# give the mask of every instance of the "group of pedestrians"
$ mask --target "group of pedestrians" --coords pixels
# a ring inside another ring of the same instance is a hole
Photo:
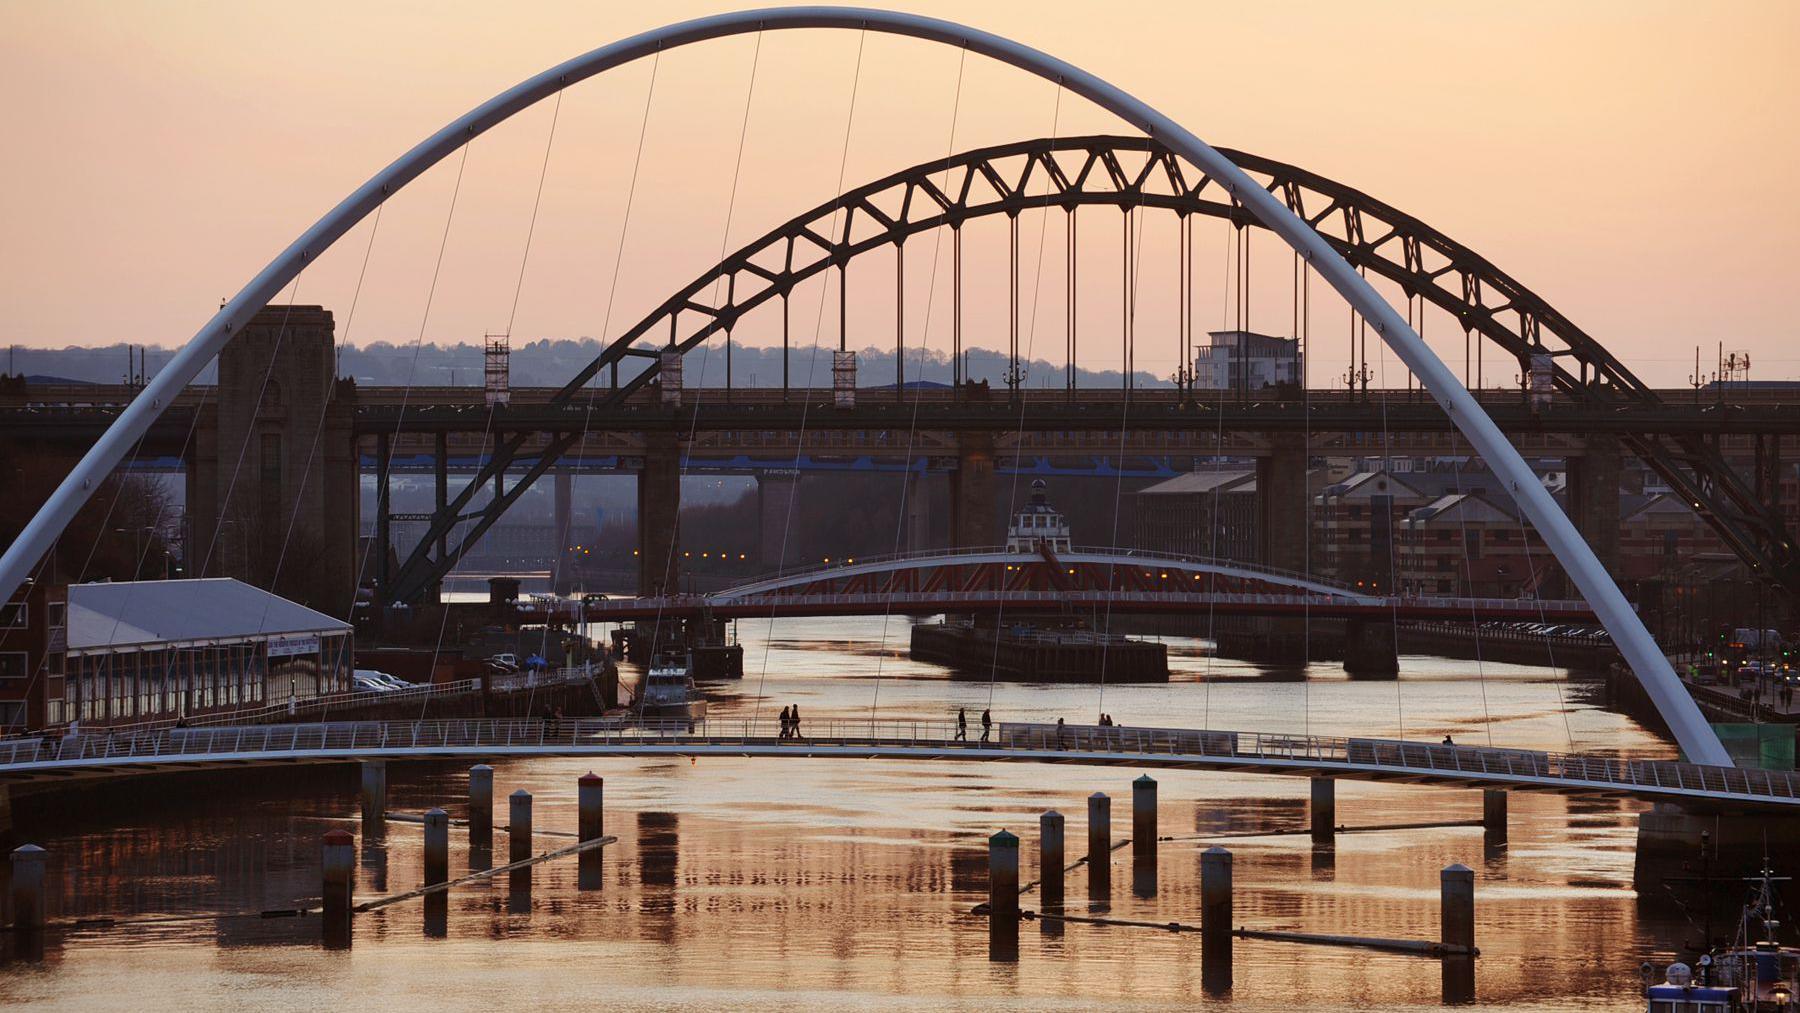
[[[967,733],[968,725],[966,709],[959,708],[957,719],[956,741],[967,741]],[[986,744],[990,739],[992,722],[990,710],[984,709],[981,716],[982,733],[979,741]]]
[[[800,714],[797,704],[782,708],[780,715],[780,739],[802,739]]]

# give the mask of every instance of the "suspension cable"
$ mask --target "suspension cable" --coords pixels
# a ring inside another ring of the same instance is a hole
[[[848,214],[842,199],[858,98],[867,31],[858,32],[858,44],[846,117],[836,191],[840,196],[833,210],[831,236],[837,236],[839,222]],[[803,398],[800,425],[796,435],[794,469],[797,477],[804,450],[805,438],[812,399],[810,393],[815,375],[826,301],[829,287],[828,280],[822,277],[813,339],[808,362],[807,384],[808,396]],[[761,669],[751,721],[756,721],[760,713],[778,606],[771,603]],[[799,478],[795,477],[795,489],[789,496],[784,513],[780,554],[777,563],[777,578],[784,572],[789,537],[795,504],[799,497]],[[847,262],[839,267],[841,272],[847,269]]]
[[[893,552],[898,556],[910,509],[913,474],[913,464],[920,398],[914,396],[909,421],[905,461],[901,474],[901,489]],[[881,684],[887,653],[887,639],[896,580],[890,575],[883,614],[874,685],[870,708],[871,729],[876,719]],[[920,339],[921,361],[920,379],[923,380],[924,365],[923,351],[929,347],[936,282],[944,232],[940,229],[935,232],[932,262],[929,276],[922,333]],[[940,178],[939,190],[946,190],[956,149],[956,137],[960,119],[960,105],[967,52],[961,51],[954,94],[946,162]],[[898,362],[896,368],[896,398],[905,396]],[[897,289],[897,313],[901,313],[905,298],[904,285]]]
[[[402,430],[409,402],[413,379],[416,375],[424,337],[440,276],[445,252],[459,198],[470,145],[463,144],[438,250],[410,361],[393,432],[388,436],[396,440]],[[391,461],[385,458],[377,462],[378,473],[377,510],[381,509],[386,500],[385,489],[391,477]],[[359,558],[354,588],[360,590],[371,552],[376,549],[374,538],[365,540]],[[384,585],[374,603],[385,608],[385,595],[391,590]],[[346,622],[354,618],[356,592],[353,591]],[[385,559],[388,546],[379,547]]]
[[[1041,292],[1043,257],[1048,226],[1049,206],[1047,202],[1040,213],[1040,231],[1034,273],[1031,322],[1028,330],[1025,359],[1028,363],[1035,348],[1035,330],[1038,317],[1038,299]],[[1019,412],[1014,434],[1014,464],[1008,486],[1007,518],[1010,526],[1017,505],[1016,498],[1019,477],[1018,448],[1022,441],[1028,399],[1026,391],[1014,385],[1013,390],[1017,393]],[[988,695],[988,709],[991,710],[996,688],[1000,633],[1004,618],[1004,595],[996,612],[996,628],[993,651],[990,660]],[[1052,152],[1060,130],[1060,109],[1065,89],[1059,81],[1056,88],[1051,126]],[[1016,292],[1017,278],[1015,258],[1011,284]],[[1016,237],[1016,218],[1012,218],[1012,232]],[[1016,296],[1013,301],[1015,319],[1017,302]],[[1016,378],[1022,384],[1023,376]],[[1016,251],[1016,239],[1012,245]]]
[[[1127,282],[1123,296],[1127,308],[1126,331],[1129,336],[1135,325],[1135,310],[1138,273],[1135,265],[1141,261],[1141,251],[1142,227],[1138,228],[1134,245],[1131,226],[1135,215],[1142,210],[1143,190],[1140,186],[1137,206],[1126,205],[1126,237],[1123,257],[1127,266]],[[1129,428],[1131,356],[1129,338],[1122,370],[1127,377],[1122,404],[1117,465],[1115,469],[1115,491],[1112,518],[1111,546],[1117,548],[1124,473],[1124,460]],[[1098,694],[1098,706],[1104,714],[1104,698],[1108,669],[1113,597],[1111,591],[1115,576],[1115,563],[1108,561],[1108,593],[1103,614],[1105,629],[1101,638],[1101,667]]]
[[[1219,523],[1223,484],[1219,481],[1223,463],[1224,411],[1229,375],[1229,366],[1224,380],[1214,377],[1217,394],[1215,405],[1215,439],[1211,464],[1214,482],[1209,555],[1216,564],[1218,558]],[[1210,710],[1213,666],[1220,649],[1216,622],[1217,572],[1209,575],[1206,584],[1208,592],[1207,638],[1212,644],[1206,655],[1206,663],[1203,671],[1204,697],[1203,726],[1210,727]],[[1237,295],[1234,278],[1237,263],[1236,242],[1240,230],[1227,223],[1224,246],[1225,262],[1221,290],[1221,332],[1229,328],[1231,311]],[[1209,346],[1209,360],[1214,359]]]
[[[741,177],[743,160],[759,68],[763,33],[757,32],[755,39],[729,193],[722,231],[712,296],[713,306],[720,306],[720,289],[725,286],[726,273],[723,268],[728,249]],[[662,638],[664,605],[669,597],[666,590],[668,576],[676,569],[675,556],[679,540],[679,508],[675,519],[677,538],[670,540],[664,568],[665,593],[661,596],[653,622],[650,659],[652,665]],[[703,341],[701,349],[701,384],[697,385],[687,440],[690,447],[696,436],[704,402],[704,383],[713,345]],[[725,329],[726,349],[726,388],[728,399],[731,385],[731,327]],[[691,464],[687,455],[678,455],[677,484],[686,478]],[[640,714],[647,705],[647,697],[639,694]],[[638,519],[640,527],[645,523],[641,515]],[[676,589],[679,593],[679,577],[677,573]]]

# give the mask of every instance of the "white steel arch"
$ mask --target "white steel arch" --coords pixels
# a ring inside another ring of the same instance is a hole
[[[382,170],[301,235],[213,317],[133,401],[70,474],[0,559],[0,595],[10,597],[94,490],[171,401],[229,341],[235,332],[317,256],[401,187],[481,133],[569,85],[652,53],[701,41],[762,31],[819,28],[863,30],[912,37],[964,48],[1054,82],[1108,110],[1222,182],[1238,201],[1300,254],[1363,317],[1416,375],[1505,485],[1604,624],[1688,757],[1701,764],[1730,765],[1729,755],[1622,594],[1574,526],[1473,397],[1385,300],[1307,224],[1196,135],[1130,94],[1066,62],[1003,37],[944,20],[883,10],[820,6],[804,6],[743,11],[698,18],[635,35],[564,62],[500,94],[444,127]]]

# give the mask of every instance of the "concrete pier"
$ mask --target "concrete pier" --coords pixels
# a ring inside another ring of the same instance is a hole
[[[423,883],[428,886],[445,883],[449,881],[449,816],[442,808],[432,808],[425,813],[423,818],[424,836]],[[446,938],[447,931],[448,891],[436,891],[425,895],[423,899],[423,933],[428,938]]]
[[[1483,825],[1485,842],[1490,845],[1506,843],[1508,832],[1508,794],[1505,790],[1483,789]]]
[[[596,840],[604,835],[603,793],[604,779],[590,771],[578,779],[578,838],[583,841]],[[603,884],[603,849],[596,848],[581,852],[578,859],[578,890],[599,890]]]
[[[1228,850],[1214,845],[1201,854],[1201,889],[1202,967],[1203,989],[1216,996],[1230,991],[1232,979],[1233,919],[1233,856]]]
[[[1154,897],[1157,886],[1158,818],[1157,781],[1143,774],[1132,783],[1132,811],[1133,893],[1142,898]]]
[[[1474,873],[1462,864],[1453,864],[1441,871],[1441,942],[1447,947],[1460,947],[1462,952],[1446,955],[1440,960],[1442,1000],[1447,1004],[1464,1004],[1472,1002],[1475,994],[1474,963],[1475,930],[1474,925]]]
[[[470,867],[473,872],[491,868],[493,837],[493,768],[485,764],[478,764],[469,769],[468,794],[469,798],[468,827],[470,847]]]
[[[639,565],[638,593],[643,596],[679,591],[679,520],[681,497],[681,449],[678,435],[671,433],[646,433],[641,472],[637,476],[637,512]]]
[[[351,941],[351,929],[355,868],[355,837],[347,831],[337,829],[326,832],[322,842],[322,935],[325,948],[349,948]]]
[[[1344,670],[1351,675],[1366,677],[1392,677],[1398,675],[1398,656],[1395,623],[1369,619],[1351,619],[1346,622],[1344,645]]]
[[[1088,798],[1088,878],[1090,903],[1099,906],[1108,906],[1110,898],[1110,865],[1111,843],[1110,796],[1097,791]]]
[[[1018,960],[1019,889],[1019,839],[1008,831],[1000,830],[989,839],[989,957],[994,962],[1013,962]]]
[[[1065,819],[1060,812],[1052,810],[1041,815],[1039,824],[1040,830],[1039,884],[1040,908],[1045,914],[1059,914],[1064,910],[1066,853],[1065,840]],[[1040,919],[1041,930],[1046,934],[1061,934],[1062,921],[1054,919]]]
[[[423,881],[427,886],[448,882],[449,816],[442,808],[431,808],[423,816],[424,840],[424,866]]]
[[[521,862],[531,857],[533,828],[532,821],[533,796],[523,788],[509,795],[509,862]]]
[[[522,788],[509,795],[509,863],[521,863],[532,856],[532,795]],[[532,872],[530,865],[509,872],[509,909],[516,912],[529,909]]]
[[[38,845],[26,844],[12,851],[10,855],[13,922],[12,940],[14,956],[19,959],[33,961],[41,958],[46,920],[46,872],[48,853]]]
[[[1336,825],[1335,810],[1335,779],[1315,776],[1311,781],[1311,793],[1309,810],[1312,841],[1316,843],[1333,843]]]
[[[1474,875],[1472,870],[1460,864],[1452,864],[1442,870],[1440,879],[1441,935],[1440,941],[1447,947],[1460,947],[1466,952],[1475,948],[1474,906]]]
[[[361,763],[361,786],[359,794],[365,833],[382,828],[385,824],[387,801],[387,777],[386,760],[368,760]]]

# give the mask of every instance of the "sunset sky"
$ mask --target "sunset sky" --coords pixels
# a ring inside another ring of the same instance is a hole
[[[1684,385],[1698,345],[1750,351],[1756,379],[1800,378],[1791,302],[1800,258],[1800,210],[1791,193],[1800,161],[1799,5],[1784,3],[1525,2],[1500,5],[1404,3],[1082,4],[1043,0],[1028,4],[896,3],[1010,36],[1088,69],[1159,107],[1210,142],[1280,158],[1358,187],[1439,227],[1538,291],[1654,384]],[[0,178],[0,345],[181,344],[266,261],[333,204],[417,140],[497,92],[564,58],[661,23],[729,8],[705,3],[239,2],[0,0],[0,83],[7,131]],[[1049,134],[1121,130],[1109,116],[1024,74],[971,57],[958,92],[958,52],[916,41],[868,36],[856,78],[857,34],[811,30],[763,37],[745,128],[745,103],[756,37],[710,42],[663,56],[644,123],[650,63],[633,64],[569,90],[555,116],[546,102],[474,142],[451,217],[454,158],[390,201],[371,248],[366,223],[302,278],[293,299],[332,307],[349,342],[473,341],[510,327],[515,340],[615,335],[731,248],[839,192],[871,178],[960,149]],[[1148,225],[1138,366],[1173,370],[1173,225]],[[1085,247],[1082,328],[1098,369],[1117,364],[1117,228]],[[1023,219],[1034,355],[1061,356],[1060,222],[1052,218],[1040,283],[1035,269],[1040,219]],[[909,251],[908,344],[948,347],[947,258],[934,277],[927,243]],[[974,238],[969,342],[1004,347],[1003,244]],[[852,346],[892,346],[891,267],[852,268]],[[1290,328],[1286,262],[1269,238],[1261,243],[1252,325],[1281,333]],[[1218,326],[1225,293],[1223,226],[1207,224],[1196,271],[1201,326]],[[796,297],[796,342],[836,344],[834,295]],[[1312,320],[1323,373],[1342,370],[1343,304],[1316,299]],[[628,229],[620,237],[640,129],[646,137]],[[748,322],[739,338],[763,345],[778,335],[768,320]],[[526,241],[540,168],[546,183],[527,258]],[[861,81],[846,151],[844,130],[853,77]],[[1432,344],[1461,355],[1445,318]]]

